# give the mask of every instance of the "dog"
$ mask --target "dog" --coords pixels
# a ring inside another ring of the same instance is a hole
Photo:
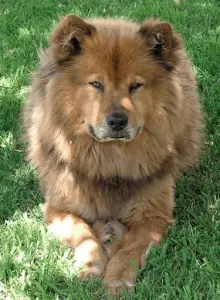
[[[170,24],[156,19],[148,19],[142,25],[122,20],[84,20],[74,15],[68,15],[62,19],[49,38],[49,47],[40,53],[40,66],[34,74],[28,100],[25,105],[23,117],[24,130],[28,141],[28,159],[37,168],[41,189],[45,197],[44,216],[50,230],[74,249],[76,265],[83,266],[79,277],[85,280],[95,277],[103,278],[104,285],[111,296],[118,296],[124,288],[131,292],[135,286],[138,268],[143,267],[151,246],[158,244],[173,222],[174,196],[175,181],[182,172],[196,165],[201,152],[203,119],[197,89],[196,81],[191,62],[182,44],[180,35],[174,31]]]

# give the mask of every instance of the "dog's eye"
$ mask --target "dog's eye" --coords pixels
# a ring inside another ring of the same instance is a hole
[[[131,93],[135,91],[141,87],[142,85],[143,87],[143,84],[136,82],[135,82],[131,84],[129,88],[129,93]]]
[[[89,84],[93,86],[93,87],[102,91],[104,90],[104,86],[102,85],[103,84],[98,81],[92,81],[94,82],[89,82]]]

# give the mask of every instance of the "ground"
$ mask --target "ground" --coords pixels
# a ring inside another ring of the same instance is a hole
[[[66,247],[61,247],[55,239],[48,235],[43,221],[41,209],[43,199],[38,186],[35,172],[24,160],[24,146],[20,140],[20,115],[22,104],[26,98],[31,72],[36,67],[38,48],[47,46],[47,36],[59,17],[71,12],[86,17],[103,16],[116,18],[121,16],[140,22],[149,17],[159,17],[164,20],[170,21],[183,36],[185,44],[192,59],[198,80],[202,104],[206,120],[206,134],[204,150],[199,167],[182,176],[177,185],[175,214],[176,222],[163,244],[151,251],[146,267],[140,271],[136,292],[131,295],[124,294],[121,299],[156,299],[194,299],[220,299],[220,131],[220,28],[219,24],[220,8],[220,0],[136,0],[115,0],[111,1],[87,0],[49,0],[45,1],[39,0],[1,0],[0,19],[0,160],[0,299],[93,299],[106,299],[100,280],[82,284],[76,278],[71,251]]]

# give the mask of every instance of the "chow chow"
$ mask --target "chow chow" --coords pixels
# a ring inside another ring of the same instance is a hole
[[[144,264],[151,246],[158,243],[173,222],[174,194],[175,181],[181,172],[195,165],[200,154],[202,117],[195,78],[190,61],[182,45],[181,38],[168,23],[150,19],[141,24],[132,23],[121,20],[84,20],[74,15],[68,15],[62,19],[49,38],[50,47],[41,53],[39,68],[34,75],[29,97],[24,110],[24,127],[29,145],[28,151],[30,160],[38,170],[40,185],[45,198],[44,215],[49,228],[63,241],[67,242],[74,250],[76,264],[84,266],[79,276],[84,279],[103,277],[104,286],[108,289],[110,295],[118,296],[123,288],[130,290],[134,289],[137,273],[137,267],[141,268]]]

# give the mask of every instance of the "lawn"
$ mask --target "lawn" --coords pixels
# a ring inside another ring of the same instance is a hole
[[[175,214],[176,222],[167,239],[161,245],[151,251],[146,267],[141,271],[137,284],[136,292],[131,295],[123,294],[122,299],[155,299],[183,299],[188,300],[207,299],[220,300],[220,100],[220,0],[116,0],[110,1],[90,0],[45,0],[0,0],[0,7],[0,208],[0,299],[93,299],[107,299],[99,281],[92,281],[85,284],[78,281],[75,275],[73,259],[70,249],[60,246],[58,241],[48,235],[42,216],[41,207],[43,199],[38,186],[35,172],[25,161],[25,148],[20,139],[20,113],[27,94],[31,71],[36,67],[38,48],[47,46],[47,37],[60,16],[72,12],[85,17],[123,17],[140,22],[149,17],[158,17],[171,22],[182,35],[189,53],[193,61],[199,84],[202,105],[206,116],[206,137],[203,156],[199,167],[182,176],[177,185]]]

